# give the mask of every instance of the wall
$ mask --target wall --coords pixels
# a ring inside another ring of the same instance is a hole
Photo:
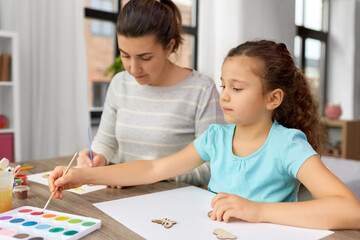
[[[199,38],[198,61],[198,70],[214,79],[216,84],[220,85],[221,66],[224,58],[230,49],[248,40],[264,38],[285,42],[292,52],[294,47],[295,25],[295,0],[291,0],[287,1],[283,0],[254,0],[250,1],[242,0],[229,0],[225,1],[211,0],[199,1]]]
[[[328,66],[327,97],[327,102],[340,104],[342,108],[342,119],[356,119],[360,118],[360,113],[359,109],[360,105],[359,93],[360,91],[359,86],[360,77],[359,68],[360,58],[359,27],[360,27],[359,14],[360,2],[353,0],[331,0],[330,13],[329,45]]]
[[[356,119],[360,119],[360,66],[360,16],[360,0],[356,1],[355,23],[357,23],[355,26],[355,51],[356,49],[355,56],[355,64],[356,68],[355,66],[354,84],[354,118]]]

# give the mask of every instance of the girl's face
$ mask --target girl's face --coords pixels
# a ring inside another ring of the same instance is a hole
[[[244,56],[237,56],[235,57],[230,57],[225,60],[222,67],[222,73],[221,80],[223,89],[220,96],[220,104],[223,110],[226,121],[237,124],[245,125],[250,124],[269,114],[269,112],[266,107],[267,103],[266,97],[263,93],[263,88],[261,79],[259,75],[260,70],[265,64],[260,60],[255,58]]]
[[[151,85],[156,86],[161,85],[161,81],[160,77],[168,63],[168,58],[172,52],[172,48],[171,43],[167,49],[164,49],[163,46],[155,41],[155,35],[148,35],[140,37],[129,38],[118,34],[118,45],[125,70],[133,76],[139,84],[144,85]]]

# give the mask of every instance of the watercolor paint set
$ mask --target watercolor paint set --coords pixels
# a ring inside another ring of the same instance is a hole
[[[96,230],[101,228],[101,220],[93,218],[85,217],[56,211],[46,210],[43,213],[41,208],[28,206],[25,206],[0,214],[0,239],[14,239],[35,240],[58,239],[66,239],[68,240],[79,239],[87,235]]]

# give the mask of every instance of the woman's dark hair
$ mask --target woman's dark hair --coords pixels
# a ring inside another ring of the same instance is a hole
[[[273,114],[273,118],[277,120],[280,124],[286,127],[299,129],[305,133],[309,142],[316,151],[320,151],[324,147],[325,141],[325,129],[321,119],[317,104],[311,91],[310,86],[306,78],[300,69],[296,67],[295,63],[285,44],[266,40],[260,40],[258,41],[249,41],[230,50],[226,58],[238,56],[243,56],[254,57],[264,62],[264,69],[260,69],[260,73],[263,84],[264,93],[272,91],[276,89],[282,89],[284,93],[284,98],[279,107],[274,110]]]
[[[163,48],[165,49],[173,38],[175,40],[175,44],[173,50],[174,53],[183,42],[182,33],[182,19],[180,11],[174,3],[170,0],[162,0],[158,1],[154,0],[130,0],[123,8],[120,12],[117,22],[117,33],[126,37],[139,37],[151,34],[154,34],[158,43],[162,44]]]

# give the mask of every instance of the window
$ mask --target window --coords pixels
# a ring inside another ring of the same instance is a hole
[[[85,35],[87,55],[88,91],[88,100],[92,126],[98,125],[101,115],[107,89],[111,80],[111,76],[104,76],[106,68],[113,64],[114,60],[119,54],[116,39],[116,26],[117,16],[120,10],[129,0],[84,0],[85,12]],[[190,68],[197,69],[197,53],[198,31],[198,0],[173,0],[180,10],[183,18],[184,42],[177,52],[170,57],[170,60],[181,66]]]
[[[92,35],[107,36],[111,37],[114,33],[113,25],[112,23],[100,20],[91,20],[91,31]]]
[[[107,36],[112,37],[114,33],[113,24],[110,22],[94,19],[92,20],[91,21],[91,33],[94,35]],[[107,1],[99,0],[91,0],[90,3],[90,8],[105,11],[109,11],[109,12],[113,11],[114,7],[114,5],[113,1],[105,0]]]
[[[113,12],[117,13],[119,4],[118,5],[118,0],[85,0],[85,7],[88,7],[92,9],[105,11],[108,12]]]
[[[87,57],[88,93],[88,101],[91,120],[91,125],[96,126],[99,124],[108,85],[111,80],[111,76],[105,76],[106,68],[113,64],[114,60],[118,53],[117,51],[116,36],[116,24],[119,2],[118,0],[84,0],[85,12],[85,16],[84,29],[86,45]]]
[[[326,67],[328,35],[329,9],[329,0],[296,0],[296,10],[295,23],[297,27],[297,35],[295,38],[295,42],[294,55],[297,66],[303,70],[309,81],[317,101],[318,101],[321,113],[323,112],[324,103],[326,102]]]
[[[106,95],[109,84],[108,82],[93,82],[93,106],[96,107],[102,107],[105,100]]]
[[[182,17],[183,30],[185,31],[183,44],[178,50],[174,57],[173,55],[172,61],[176,63],[181,66],[190,68],[197,69],[197,50],[198,34],[197,36],[198,30],[198,0],[172,0],[178,7],[181,13]]]

